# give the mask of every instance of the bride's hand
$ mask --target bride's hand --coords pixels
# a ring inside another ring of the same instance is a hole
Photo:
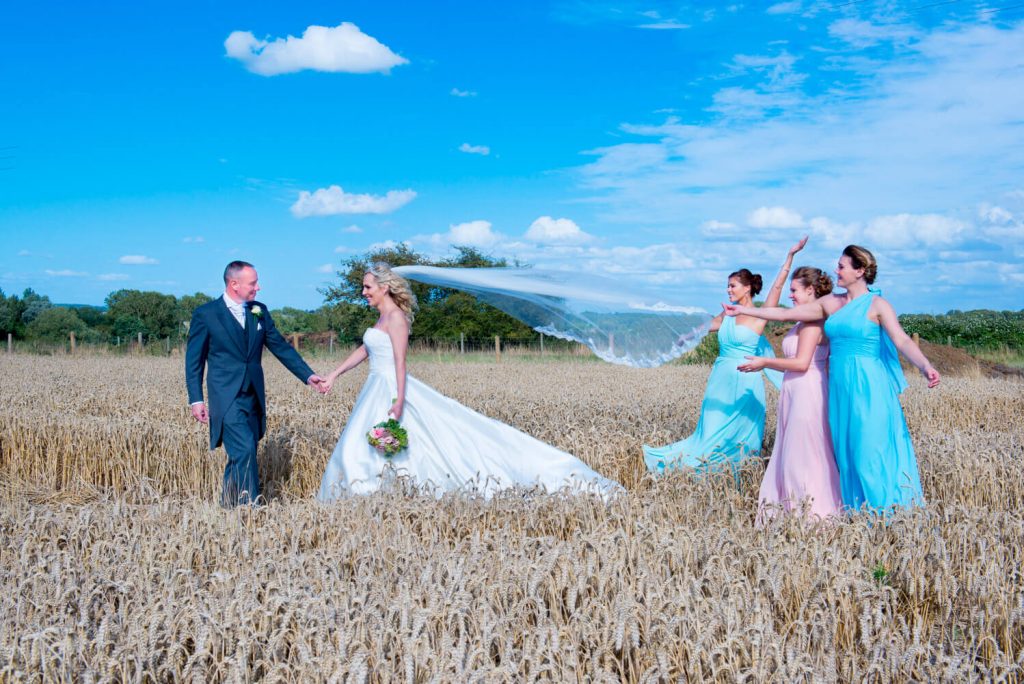
[[[404,408],[404,400],[395,400],[390,409],[387,415],[393,416],[395,419],[400,421],[401,419]]]
[[[334,373],[332,373],[323,378],[320,384],[323,393],[326,394],[330,392],[337,377]]]

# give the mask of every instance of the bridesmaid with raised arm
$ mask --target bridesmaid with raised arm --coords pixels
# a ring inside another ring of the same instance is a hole
[[[768,320],[810,322],[825,319],[824,329],[831,346],[829,377],[829,420],[844,505],[852,509],[869,508],[886,511],[895,506],[902,507],[923,504],[924,500],[915,453],[898,396],[907,385],[896,352],[901,352],[927,379],[929,389],[940,383],[939,373],[901,327],[893,308],[872,285],[877,275],[877,263],[871,252],[861,246],[849,245],[843,251],[836,270],[837,285],[847,290],[843,295],[832,294],[791,309],[751,307],[733,304],[723,305],[726,316],[754,316]]]
[[[778,418],[775,444],[760,487],[757,523],[760,527],[778,510],[800,510],[813,519],[825,519],[840,512],[843,504],[828,420],[828,366],[829,346],[820,321],[797,323],[783,338],[782,347],[785,358],[747,357],[748,361],[737,368],[743,372],[755,372],[768,368],[784,372],[778,405]],[[832,292],[832,279],[820,269],[804,266],[794,272],[790,285],[790,300],[798,307]]]
[[[773,356],[772,348],[762,333],[766,322],[753,316],[729,317],[720,314],[711,321],[710,332],[718,332],[719,353],[709,377],[699,419],[694,434],[680,441],[663,447],[642,446],[647,469],[657,473],[680,468],[694,468],[702,471],[727,465],[735,466],[746,457],[759,453],[762,445],[765,416],[765,389],[761,375],[736,373],[736,369],[748,355]],[[730,274],[726,291],[731,301],[752,307],[753,297],[761,291],[762,279],[745,268]],[[795,254],[803,248],[807,241],[806,237],[790,249],[782,267],[766,298],[765,305],[772,307],[777,306]],[[777,387],[781,381],[781,373],[766,369],[765,374]]]

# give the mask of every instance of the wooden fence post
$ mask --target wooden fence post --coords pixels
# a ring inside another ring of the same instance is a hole
[[[540,349],[541,355],[544,355],[544,337],[543,333],[540,333]]]
[[[292,344],[293,348],[297,351],[299,350],[300,335],[297,333],[292,334]]]
[[[920,345],[920,337],[919,333],[915,332],[912,336],[913,340],[916,345]]]
[[[334,348],[335,332],[331,330],[329,337],[329,353],[333,355]]]
[[[138,348],[140,352],[142,351],[143,347],[143,333],[139,332],[137,337],[138,341]]]
[[[74,353],[76,349],[76,336],[74,331],[71,331],[69,335],[70,343],[70,349],[71,353]]]
[[[500,336],[495,335],[495,346],[496,362],[500,362],[501,358],[501,349]]]
[[[7,339],[7,350],[8,354],[13,354],[13,334],[10,332],[8,332]]]
[[[464,333],[460,332],[460,352],[461,354],[465,354],[464,335]]]

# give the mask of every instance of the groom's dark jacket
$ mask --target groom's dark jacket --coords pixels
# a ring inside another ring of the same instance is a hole
[[[277,330],[266,306],[255,301],[245,308],[246,329],[241,328],[221,296],[195,309],[191,322],[185,360],[186,383],[189,403],[203,401],[202,386],[205,366],[207,373],[208,406],[211,450],[221,445],[224,417],[232,401],[244,390],[253,389],[258,396],[260,407],[258,439],[262,439],[266,429],[266,396],[263,370],[261,364],[263,348],[267,347],[280,360],[283,365],[304,383],[314,372]],[[250,307],[259,307],[260,315],[254,316]]]

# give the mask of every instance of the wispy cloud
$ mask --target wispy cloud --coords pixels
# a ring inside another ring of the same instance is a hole
[[[356,234],[364,232],[360,226],[352,224],[340,230],[343,233]]]
[[[186,236],[183,240],[184,243],[190,243],[197,244],[205,242],[205,238],[201,236]]]
[[[417,193],[410,189],[389,191],[383,196],[368,194],[346,193],[339,185],[332,185],[327,188],[321,188],[311,193],[307,191],[300,191],[298,199],[291,207],[291,213],[298,218],[344,214],[385,214],[393,212],[412,201]]]
[[[461,98],[473,97],[477,97],[477,92],[473,91],[465,90],[461,90],[457,88],[451,88],[450,95]]]
[[[491,151],[488,146],[480,145],[472,145],[468,143],[462,143],[458,149],[463,153],[480,155],[485,156],[489,155]]]
[[[690,24],[683,23],[676,20],[663,20],[661,21],[638,24],[636,28],[652,30],[679,30],[692,28]]]
[[[97,281],[120,281],[129,280],[130,276],[126,274],[118,273],[109,273],[105,274],[101,274],[96,276]]]
[[[69,269],[56,270],[46,269],[45,274],[52,277],[85,277],[89,275],[87,272],[77,271]]]
[[[336,269],[334,265],[330,263],[326,263],[317,267],[316,271],[320,273],[330,274],[335,272]]]
[[[143,255],[124,255],[119,258],[118,262],[123,265],[152,265],[160,263],[157,259]]]
[[[362,32],[355,24],[345,22],[335,27],[310,25],[300,38],[289,36],[272,40],[259,40],[250,31],[233,31],[224,42],[227,56],[242,62],[250,72],[265,76],[270,76],[307,70],[355,73],[389,72],[392,67],[409,63],[406,59],[396,54],[374,38]]]

